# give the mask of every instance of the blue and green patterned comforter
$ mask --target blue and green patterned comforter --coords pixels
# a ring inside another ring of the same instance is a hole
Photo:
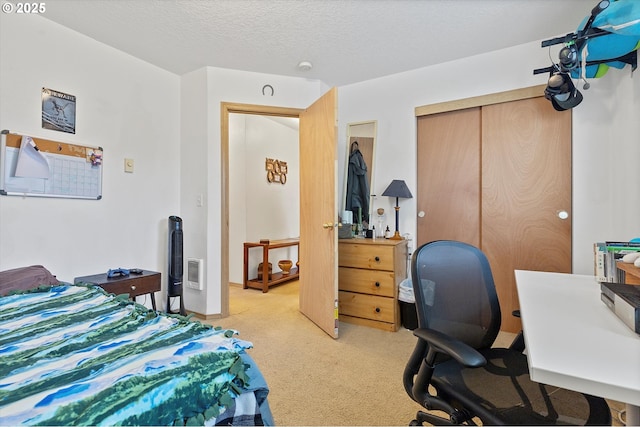
[[[0,425],[195,425],[227,423],[252,425],[262,423],[261,407],[268,409],[266,398],[268,391],[261,375],[244,350],[251,347],[251,343],[235,338],[232,330],[220,330],[182,317],[156,313],[125,298],[106,294],[101,288],[65,285],[45,288],[0,298]]]

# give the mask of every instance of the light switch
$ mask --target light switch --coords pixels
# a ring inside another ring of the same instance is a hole
[[[125,158],[124,165],[124,171],[129,173],[133,173],[134,169],[134,160]]]

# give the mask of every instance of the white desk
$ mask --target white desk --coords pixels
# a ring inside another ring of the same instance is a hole
[[[600,286],[593,276],[515,270],[515,274],[520,303],[520,310],[531,377],[534,381],[627,403],[627,425],[640,425],[640,338],[600,301]]]

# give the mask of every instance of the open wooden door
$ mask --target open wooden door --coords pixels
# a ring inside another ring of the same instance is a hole
[[[300,269],[300,278],[299,307],[301,312],[333,338],[338,338],[338,312],[337,223],[337,89],[333,88],[300,114],[300,249],[299,253]]]

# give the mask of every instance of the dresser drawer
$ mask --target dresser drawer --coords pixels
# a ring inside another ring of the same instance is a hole
[[[393,297],[396,295],[395,276],[393,271],[370,270],[345,267],[339,267],[339,290],[349,291],[389,297]]]
[[[396,322],[397,301],[393,298],[384,297],[341,291],[339,293],[339,314],[374,320],[383,322],[392,323]]]
[[[339,254],[339,266],[344,267],[351,267],[369,269],[392,271],[394,270],[394,247],[390,246],[363,244],[351,244],[347,245],[340,245]]]
[[[160,273],[154,275],[141,277],[131,275],[129,279],[120,279],[111,283],[107,281],[99,284],[101,288],[110,293],[118,295],[123,294],[129,294],[130,297],[134,297],[138,295],[147,294],[160,291]]]

